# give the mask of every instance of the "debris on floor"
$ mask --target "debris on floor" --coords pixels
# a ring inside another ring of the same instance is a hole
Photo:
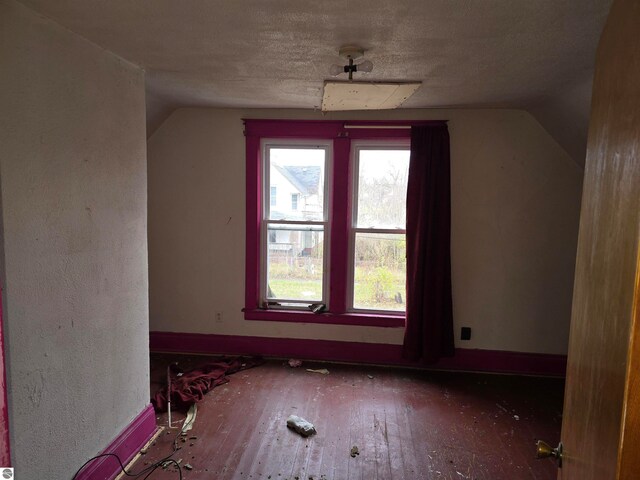
[[[520,419],[519,415],[514,415],[513,418],[518,421]]]
[[[320,369],[306,369],[308,372],[317,373],[325,375],[327,375],[330,373],[328,369],[324,368]]]
[[[301,360],[292,358],[288,360],[288,365],[292,368],[297,368],[301,366],[303,362]]]
[[[294,415],[290,415],[287,420],[287,427],[293,430],[298,433],[304,437],[307,437],[317,433],[314,425],[306,420],[298,416]]]
[[[350,451],[350,456],[354,458],[360,453],[358,448],[357,446],[353,446]]]
[[[187,463],[184,466],[185,469],[188,470],[193,470],[193,466],[191,464]]]
[[[374,376],[370,374],[369,374],[366,376],[370,379],[374,379]]]
[[[196,418],[197,412],[197,405],[193,403],[189,409],[181,430],[181,435],[186,435],[186,431],[187,432],[192,429]]]
[[[215,387],[229,381],[228,376],[239,371],[264,364],[264,360],[258,357],[247,358],[243,357],[222,357],[185,372],[176,372],[175,377],[171,382],[170,396],[172,409],[184,412],[192,405],[202,400],[206,394]],[[167,388],[163,388],[156,393],[151,401],[157,413],[167,411],[168,401]]]

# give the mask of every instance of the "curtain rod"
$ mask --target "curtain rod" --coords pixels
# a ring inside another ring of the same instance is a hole
[[[347,121],[343,124],[342,128],[347,129],[409,129],[413,126],[440,126],[448,124],[448,120],[410,120],[396,121],[392,120],[387,123],[384,121],[370,121],[366,120],[362,121],[356,120]]]
[[[347,125],[345,124],[343,128],[362,129],[410,129],[412,125]]]

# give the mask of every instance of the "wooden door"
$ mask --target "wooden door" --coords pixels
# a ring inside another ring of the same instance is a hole
[[[640,474],[637,470],[640,447],[638,443],[638,362],[638,323],[640,213],[640,0],[615,0],[598,47],[589,132],[578,245],[562,434],[564,447],[563,466],[557,477],[562,480],[587,480],[640,479]]]

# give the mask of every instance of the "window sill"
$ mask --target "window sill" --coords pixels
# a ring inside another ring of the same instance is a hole
[[[381,327],[401,328],[405,326],[405,316],[401,314],[399,315],[376,313],[351,313],[334,314],[329,312],[317,314],[311,312],[286,310],[268,309],[244,309],[244,316],[245,320],[310,323],[346,325]]]

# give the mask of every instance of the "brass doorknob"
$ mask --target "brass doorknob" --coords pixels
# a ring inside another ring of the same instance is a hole
[[[548,458],[552,457],[556,459],[560,468],[562,467],[563,444],[560,442],[557,448],[552,448],[549,444],[539,439],[536,443],[536,459]]]

